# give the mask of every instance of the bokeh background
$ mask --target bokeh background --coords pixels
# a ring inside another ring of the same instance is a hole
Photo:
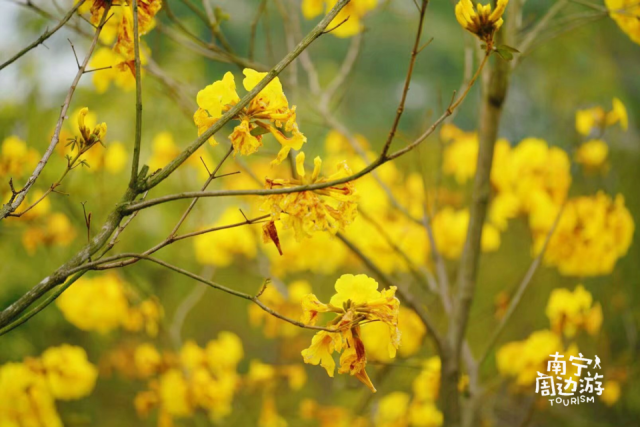
[[[606,16],[570,30],[570,18],[590,9],[574,3],[515,70],[499,134],[514,143],[528,137],[542,138],[572,154],[581,141],[575,129],[575,110],[596,105],[610,106],[613,96],[622,100],[629,112],[630,130],[609,132],[610,166],[607,174],[586,175],[574,165],[571,195],[593,194],[600,189],[613,195],[621,192],[634,219],[640,218],[639,165],[640,81],[640,49]],[[586,354],[598,354],[609,372],[614,372],[622,385],[621,398],[611,407],[598,400],[593,404],[568,407],[535,406],[529,425],[579,426],[633,426],[640,418],[639,347],[638,245],[634,243],[610,276],[591,278],[563,277],[553,268],[540,268],[522,302],[499,343],[524,339],[533,331],[549,327],[544,311],[552,288],[584,284],[603,308],[604,324],[598,336],[582,335],[577,341]],[[365,136],[375,151],[384,143],[401,94],[418,15],[411,0],[385,1],[366,17],[361,52],[332,110],[353,132]],[[308,345],[312,332],[306,331],[292,341],[266,338],[260,327],[251,326],[246,301],[209,289],[199,293],[200,284],[154,265],[139,263],[117,272],[141,298],[155,295],[165,311],[155,343],[160,348],[174,345],[168,333],[178,308],[188,297],[196,300],[183,322],[180,338],[204,345],[223,331],[232,331],[242,339],[245,355],[237,371],[247,373],[251,358],[274,364],[301,363],[298,351]],[[21,242],[26,225],[5,220],[0,225],[0,306],[5,307],[68,259],[85,241],[82,201],[92,214],[93,233],[122,194],[128,179],[128,165],[118,173],[80,168],[70,175],[61,187],[68,195],[51,194],[51,210],[67,214],[77,234],[68,246],[42,246],[30,254]],[[66,28],[0,74],[0,141],[15,134],[41,153],[48,144],[63,98],[77,68],[68,38],[82,57],[89,40]],[[396,146],[408,142],[437,116],[463,78],[465,44],[472,43],[455,20],[452,1],[435,1],[429,6],[423,34],[434,41],[419,55]],[[375,412],[377,399],[393,391],[408,391],[419,361],[434,354],[428,338],[417,356],[390,366],[370,366],[370,373],[380,392],[374,396],[348,375],[330,379],[321,368],[307,365],[308,384],[297,392],[278,386],[278,412],[293,426],[315,424],[300,418],[299,405],[304,398],[366,414]],[[496,324],[496,294],[513,291],[531,262],[531,238],[525,220],[512,220],[497,252],[483,255],[468,335],[472,349],[480,351]],[[81,331],[66,320],[54,304],[21,327],[0,338],[0,364],[39,355],[49,346],[67,343],[83,347],[96,366],[114,348],[146,339],[119,330],[105,334]],[[132,401],[145,383],[116,373],[101,375],[91,396],[78,401],[57,403],[65,425],[142,425]],[[205,59],[154,30],[145,37],[155,62],[182,84],[183,95],[194,102],[197,91],[229,71],[240,74],[236,66]],[[152,157],[152,141],[159,132],[169,131],[177,145],[183,148],[197,136],[193,123],[156,79],[144,76],[143,162]],[[135,125],[134,92],[113,88],[103,94],[96,94],[89,75],[84,76],[72,102],[71,111],[86,106],[109,126],[107,142],[119,141],[131,149]],[[197,263],[192,242],[184,241],[162,250],[160,258],[238,290],[254,294],[270,270],[254,260],[236,257],[230,266],[215,268]],[[188,203],[180,200],[142,213],[120,238],[114,251],[141,252],[160,241],[171,229]],[[53,24],[13,2],[0,2],[0,56],[5,59]],[[299,125],[308,138],[307,156],[324,153],[324,142],[330,129],[313,109],[301,65],[297,62],[298,85],[292,86],[286,70],[281,77],[290,103],[297,105]],[[275,4],[268,0],[267,13],[257,27],[255,60],[272,66],[288,51],[281,16]],[[250,25],[261,2],[245,0],[213,2],[230,16],[221,27],[236,51],[243,55],[249,48]],[[309,48],[322,82],[329,82],[338,70],[351,41],[334,37],[322,37]],[[221,425],[258,425],[262,393],[245,389],[234,399],[233,412]],[[184,227],[186,232],[215,222],[227,207],[246,206],[246,202],[232,199],[201,200]],[[287,283],[297,279],[307,280],[321,300],[328,300],[339,273],[367,273],[363,265],[327,274],[302,272],[278,278]],[[523,411],[534,392],[492,399],[498,425],[507,425]],[[400,168],[436,170],[438,159],[438,138],[431,138],[420,151],[398,161]],[[201,187],[202,171],[196,166],[177,171],[153,196]],[[479,94],[476,86],[454,119],[457,126],[470,132],[477,127]],[[172,2],[174,12],[194,32],[206,39],[208,29],[180,2]],[[542,0],[526,2],[523,26],[528,29],[554,2]],[[42,190],[60,174],[65,165],[64,158],[55,154],[37,184]],[[176,420],[176,425],[208,425],[205,413],[185,420]],[[482,370],[483,378],[498,378],[493,354]],[[223,145],[206,148],[212,159],[220,159],[226,150]],[[255,156],[269,158],[275,153],[273,144]],[[233,172],[240,168],[233,160],[224,165],[223,172]],[[172,26],[164,13],[157,15],[161,25]],[[303,33],[317,22],[302,20]],[[301,13],[285,1],[288,15]],[[41,6],[55,12],[55,5],[40,1]],[[504,392],[507,380],[496,386]],[[86,22],[74,20],[79,25],[90,29]],[[143,422],[154,426],[155,417]],[[331,253],[317,255],[331,259]]]

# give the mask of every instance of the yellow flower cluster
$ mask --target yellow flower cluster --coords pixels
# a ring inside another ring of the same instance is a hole
[[[0,153],[0,179],[4,182],[8,182],[9,178],[18,179],[25,173],[31,173],[33,169],[39,161],[39,153],[33,148],[28,147],[27,143],[16,136],[11,135],[5,138],[1,144]],[[2,194],[8,189],[5,184],[2,189]]]
[[[640,44],[640,6],[636,0],[605,0],[605,4],[611,17],[628,36],[636,43]]]
[[[609,151],[607,143],[598,139],[590,140],[580,145],[575,154],[575,161],[583,166],[588,171],[602,170],[606,164]]]
[[[49,247],[53,246],[64,247],[69,246],[74,240],[76,236],[76,232],[68,217],[64,214],[58,212],[47,215],[43,214],[48,211],[49,204],[43,200],[33,209],[27,213],[27,219],[33,218],[34,216],[41,217],[35,224],[31,224],[24,232],[22,236],[22,244],[30,255],[34,255],[38,247],[44,246]],[[32,203],[37,200],[38,192],[33,195]],[[21,206],[25,205],[24,201]]]
[[[612,110],[607,112],[600,105],[589,109],[582,110],[578,110],[576,114],[576,129],[580,135],[591,138],[580,145],[575,154],[575,161],[583,166],[586,172],[590,172],[599,171],[606,172],[608,167],[606,163],[609,151],[607,143],[601,139],[604,134],[606,129],[618,123],[625,132],[628,128],[628,114],[625,106],[618,98],[614,98]]]
[[[260,301],[279,314],[292,318],[300,318],[302,314],[301,304],[305,296],[311,293],[311,286],[307,281],[299,280],[291,283],[286,290],[287,295],[286,298],[274,284],[266,287],[260,296]],[[294,325],[282,321],[266,312],[259,306],[253,304],[248,307],[250,323],[254,326],[261,326],[266,337],[272,338],[279,337],[292,337],[300,334],[302,329]]]
[[[129,286],[116,273],[108,273],[90,278],[83,277],[79,279],[56,300],[57,305],[67,320],[75,326],[85,331],[96,331],[104,334],[119,328],[134,332],[145,331],[147,335],[154,337],[158,332],[158,325],[163,313],[161,306],[155,299],[144,300],[137,305],[132,305],[129,300],[133,296]]]
[[[111,141],[105,145],[103,139],[98,143],[94,143],[89,147],[92,149],[86,149],[80,155],[80,159],[89,167],[81,168],[88,172],[92,173],[100,170],[104,170],[113,175],[117,174],[123,170],[127,163],[127,151],[123,143],[116,141]],[[71,113],[70,118],[61,131],[59,139],[60,141],[56,147],[58,154],[64,157],[70,155],[74,158],[74,154],[80,146],[79,140],[82,140],[82,133],[78,128],[73,128],[78,125],[82,117],[83,125],[86,130],[91,132],[91,129],[103,129],[106,134],[106,124],[97,125],[97,117],[95,113],[85,108],[80,108]]]
[[[530,386],[535,383],[535,379],[538,371],[545,372],[547,367],[546,366],[549,356],[558,352],[563,352],[563,346],[561,337],[557,334],[549,330],[543,330],[532,333],[526,340],[507,343],[500,348],[497,353],[496,358],[497,367],[500,374],[505,377],[514,379],[516,385],[523,388]]]
[[[262,144],[263,133],[271,133],[282,146],[273,164],[279,164],[285,159],[291,149],[299,150],[307,139],[299,130],[296,121],[295,105],[290,108],[279,78],[275,77],[234,119],[241,121],[229,137],[232,143],[236,154],[249,155],[255,153]],[[197,99],[198,109],[194,115],[194,121],[198,129],[198,135],[202,134],[210,127],[227,111],[236,104],[240,99],[237,93],[233,74],[227,71],[222,80],[217,81],[198,92]],[[267,74],[258,72],[252,69],[246,68],[243,72],[244,76],[243,85],[247,91],[251,91]],[[210,142],[215,145],[215,140],[211,137]]]
[[[218,338],[209,342],[204,349],[192,341],[185,342],[177,356],[166,352],[163,356],[150,344],[143,344],[136,349],[135,362],[141,376],[148,380],[148,389],[137,394],[134,403],[140,417],[146,418],[154,408],[158,408],[158,425],[173,425],[173,420],[193,416],[197,409],[205,410],[212,422],[216,423],[231,413],[233,399],[239,384],[240,379],[236,369],[239,362],[244,356],[242,342],[234,333],[223,331],[218,334]]]
[[[569,156],[563,150],[549,146],[544,140],[533,138],[526,138],[512,149],[508,141],[501,139],[496,144],[491,175],[491,182],[495,192],[489,213],[489,221],[500,230],[506,230],[508,220],[520,214],[530,215],[530,222],[543,221],[550,225],[553,221],[559,207],[566,197],[571,181]],[[478,149],[478,138],[476,133],[464,132],[451,125],[447,125],[442,128],[441,137],[447,145],[444,154],[443,172],[447,175],[454,176],[458,184],[464,184],[475,175]]]
[[[422,362],[422,369],[413,381],[412,386],[413,395],[403,392],[394,392],[387,395],[380,400],[374,420],[376,427],[440,427],[443,423],[443,415],[438,409],[436,405],[439,394],[441,371],[441,360],[437,357],[432,357]],[[460,380],[459,387],[462,391],[468,378],[464,375]]]
[[[76,141],[79,151],[83,152],[87,150],[97,143],[103,143],[106,136],[107,126],[104,122],[93,127],[93,129],[85,123],[85,119],[90,110],[86,107],[79,109],[77,117],[78,129],[80,134]]]
[[[77,400],[89,395],[93,390],[98,373],[96,367],[89,362],[83,348],[66,345],[48,348],[39,358],[27,358],[23,363],[8,363],[0,366],[0,426],[36,426],[59,427],[63,426],[55,404],[55,400]]]
[[[628,128],[628,114],[625,106],[618,98],[614,98],[612,110],[608,112],[603,109],[600,105],[589,109],[576,111],[576,129],[578,133],[584,136],[599,136],[604,132],[606,128],[619,124],[622,129],[626,131]]]
[[[277,235],[272,231],[275,227],[274,222],[281,221],[285,229],[294,229],[296,239],[300,240],[305,237],[311,237],[315,231],[329,231],[333,235],[353,222],[357,213],[357,204],[354,200],[355,189],[352,183],[349,182],[317,190],[297,192],[285,194],[276,194],[268,196],[261,209],[271,214],[271,222],[265,226],[265,241],[273,241],[279,246]],[[304,152],[300,152],[296,158],[297,179],[266,179],[266,187],[270,189],[283,188],[329,182],[353,175],[345,161],[340,165],[335,173],[326,177],[320,177],[322,161],[318,156],[314,160],[314,168],[312,174],[307,174],[304,164],[305,156]]]
[[[552,330],[559,335],[562,334],[569,338],[573,338],[579,329],[584,329],[591,335],[595,335],[599,332],[603,319],[602,308],[599,303],[593,304],[593,300],[592,296],[582,285],[578,285],[573,292],[565,288],[553,289],[546,308],[546,314],[550,321]]]
[[[129,90],[135,87],[135,70],[133,2],[129,1],[110,9],[114,16],[107,22],[100,35],[100,41],[105,44],[109,44],[116,40],[115,44],[112,49],[105,47],[97,49],[89,65],[94,69],[112,67],[96,71],[93,76],[93,82],[98,93],[104,93],[112,82],[125,90]],[[139,36],[147,34],[155,25],[155,16],[162,7],[162,0],[138,0],[138,30]],[[80,8],[80,13],[91,12],[91,21],[95,26],[99,23],[105,9],[111,1],[105,0],[95,0],[85,2]],[[145,64],[149,49],[141,43],[140,50],[141,62]]]
[[[509,0],[497,0],[496,7],[492,12],[492,4],[482,5],[478,3],[475,9],[472,0],[460,0],[455,8],[455,15],[460,25],[466,30],[470,32],[487,44],[487,49],[493,47],[495,33],[500,29],[503,24],[502,17],[507,6]]]
[[[399,301],[395,296],[396,287],[377,291],[378,283],[365,275],[351,275],[347,274],[340,277],[335,284],[335,293],[328,304],[321,303],[314,294],[309,294],[301,301],[304,312],[302,322],[314,326],[320,313],[333,312],[336,316],[327,326],[336,332],[321,331],[316,333],[309,348],[302,351],[304,363],[323,366],[331,378],[334,374],[335,364],[332,355],[333,351],[341,353],[339,373],[348,373],[357,378],[374,392],[376,391],[365,370],[367,361],[366,349],[361,337],[361,323],[380,321],[388,327],[386,333],[391,337],[387,349],[390,358],[394,358],[401,339],[398,327]]]
[[[600,191],[594,196],[577,197],[568,201],[558,225],[548,245],[544,258],[547,264],[556,266],[561,274],[569,276],[594,276],[610,274],[613,270],[618,259],[626,255],[632,241],[635,225],[632,217],[624,202],[624,197],[619,194],[614,199]],[[534,253],[539,253],[545,241],[549,228],[545,227],[533,228],[534,236]]]
[[[572,293],[567,289],[556,289],[552,291],[546,309],[546,313],[551,325],[551,330],[542,330],[534,332],[526,340],[507,343],[498,350],[496,357],[497,368],[501,375],[514,380],[516,388],[523,390],[535,383],[538,372],[546,372],[549,356],[558,352],[565,354],[567,358],[571,355],[577,356],[579,352],[575,343],[569,343],[566,347],[563,338],[571,339],[575,338],[577,331],[583,329],[593,336],[598,332],[602,323],[602,310],[599,303],[593,304],[592,295],[579,284]]]
[[[257,254],[257,249],[258,237],[251,227],[243,226],[239,226],[198,235],[193,238],[193,243],[197,261],[202,264],[223,267],[231,265],[235,257],[239,256],[243,256],[248,259],[254,259]],[[208,228],[222,227],[243,222],[244,220],[238,209],[230,207],[224,211],[219,219]]]
[[[362,23],[362,18],[369,12],[375,9],[377,5],[377,0],[351,0],[336,16],[329,24],[327,28],[334,35],[341,38],[351,37],[363,31],[364,27]],[[307,19],[312,19],[321,14],[325,11],[328,12],[334,7],[338,0],[302,0],[302,15]]]

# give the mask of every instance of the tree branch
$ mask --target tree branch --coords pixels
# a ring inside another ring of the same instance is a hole
[[[43,43],[50,37],[54,34],[68,22],[79,8],[81,7],[85,0],[79,0],[74,6],[62,19],[53,29],[45,31],[37,40],[23,49],[11,58],[5,62],[0,65],[0,71],[11,64],[34,48]]]

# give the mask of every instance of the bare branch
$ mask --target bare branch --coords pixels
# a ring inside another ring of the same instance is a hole
[[[74,6],[62,19],[55,27],[50,30],[45,31],[38,39],[28,46],[23,49],[11,58],[0,65],[0,71],[6,67],[11,64],[34,48],[41,44],[54,34],[68,22],[75,13],[82,5],[86,0],[79,0]]]

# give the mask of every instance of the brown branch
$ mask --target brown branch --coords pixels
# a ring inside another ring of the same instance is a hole
[[[15,55],[0,65],[0,71],[14,62],[27,53],[31,50],[42,44],[50,37],[54,34],[68,22],[79,8],[81,7],[85,0],[79,0],[74,6],[62,19],[53,29],[45,31],[38,39],[23,49]]]
[[[400,102],[390,131],[382,151],[382,155],[385,156],[388,152],[395,136],[399,123],[404,111],[404,108],[416,60],[420,46],[423,28],[423,24],[426,11],[429,4],[429,0],[422,0],[422,4],[420,8],[418,29],[416,33],[415,41],[411,53],[408,69]]]
[[[72,83],[62,106],[55,130],[50,143],[46,151],[23,188],[17,192],[16,197],[0,208],[0,221],[14,212],[19,207],[34,184],[42,172],[59,141],[59,136],[72,98],[76,88],[89,62],[98,41],[99,36],[106,21],[109,7],[106,7],[96,31],[91,44],[89,50]]]

